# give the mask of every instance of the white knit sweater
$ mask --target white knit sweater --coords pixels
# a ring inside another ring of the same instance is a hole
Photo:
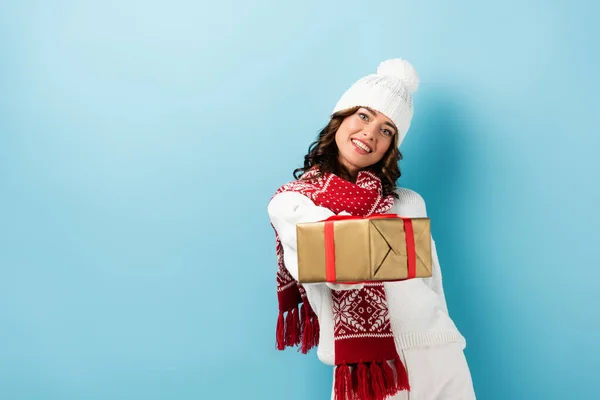
[[[432,257],[433,265],[431,278],[418,278],[397,282],[388,282],[384,283],[391,325],[397,348],[402,349],[443,344],[457,341],[465,348],[466,342],[449,316],[443,289],[441,272],[435,244],[432,239]],[[296,192],[283,192],[273,197],[268,206],[268,212],[270,220],[278,234],[283,246],[285,265],[292,276],[298,280],[298,270],[296,244],[296,223],[321,221],[335,214],[329,209],[317,206],[308,198]],[[317,355],[322,362],[329,365],[334,365],[334,350],[332,300],[331,290],[343,290],[358,287],[354,285],[340,285],[325,283],[303,284],[311,306],[317,315],[320,323],[320,335]],[[389,213],[415,218],[427,216],[425,202],[419,194],[409,189],[399,188],[397,192],[399,196]]]

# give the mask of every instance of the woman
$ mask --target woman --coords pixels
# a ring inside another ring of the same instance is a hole
[[[296,245],[296,223],[321,221],[337,214],[364,216],[380,213],[390,213],[414,218],[427,216],[424,200],[416,192],[395,186],[400,174],[398,165],[401,155],[398,149],[408,131],[413,113],[412,97],[418,87],[419,79],[411,64],[401,59],[392,59],[381,63],[376,73],[361,78],[344,93],[334,108],[330,121],[310,147],[303,166],[294,173],[296,180],[279,188],[268,204],[268,214],[276,235],[279,270],[277,277],[280,314],[277,326],[278,349],[299,345],[304,353],[317,344],[319,360],[335,367],[332,399],[423,399],[475,399],[468,365],[463,352],[466,342],[449,316],[444,296],[441,272],[434,241],[432,245],[433,272],[430,278],[417,278],[396,282],[353,284],[299,284]]]

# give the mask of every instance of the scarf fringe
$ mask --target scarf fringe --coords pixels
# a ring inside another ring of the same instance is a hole
[[[343,364],[336,367],[335,376],[335,400],[351,400],[355,399],[355,393],[353,388],[352,375],[350,367],[346,364]]]
[[[384,391],[387,395],[391,395],[393,393],[395,385],[395,375],[394,371],[387,361],[382,364],[382,374],[384,382]]]
[[[314,347],[318,346],[319,342],[320,330],[319,324],[317,316],[312,309],[309,304],[303,305],[304,311],[304,323],[302,347],[301,350],[303,354],[305,354]]]
[[[386,382],[384,379],[383,369],[383,365],[380,366],[375,363],[371,363],[369,367],[369,374],[371,378],[371,382],[373,386],[373,392],[375,398],[384,398],[390,394],[390,387],[386,386]],[[393,386],[393,381],[391,381],[389,386]],[[385,362],[381,364],[388,364]]]
[[[276,345],[278,350],[284,350],[285,348],[285,332],[284,313],[281,309],[279,312],[276,330]]]
[[[278,317],[276,331],[276,346],[278,350],[283,350],[287,347],[299,346],[299,350],[304,354],[308,353],[313,347],[318,346],[319,340],[320,329],[317,316],[309,305],[303,302],[299,312],[298,307],[286,311],[280,310]]]
[[[394,370],[387,361],[381,362],[361,362],[353,365],[343,364],[336,366],[335,377],[335,400],[385,400],[388,396],[392,396],[403,390],[410,390],[410,386],[408,380],[408,375],[404,366],[399,358],[393,361]]]
[[[397,387],[399,391],[404,390],[410,391],[410,387],[408,374],[406,369],[404,365],[401,360],[398,358],[394,360],[394,366],[396,371],[397,377]]]
[[[286,346],[292,347],[300,343],[300,328],[297,308],[293,308],[290,312],[287,313],[285,324],[285,338]]]

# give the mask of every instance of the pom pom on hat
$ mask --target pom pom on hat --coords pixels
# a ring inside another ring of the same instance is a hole
[[[377,69],[377,75],[393,77],[399,79],[410,93],[413,94],[417,91],[420,81],[418,76],[413,66],[407,61],[400,58],[383,61]]]

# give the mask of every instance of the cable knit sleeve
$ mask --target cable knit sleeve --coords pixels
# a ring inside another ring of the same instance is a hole
[[[296,224],[306,222],[315,222],[323,220],[335,215],[332,211],[326,208],[317,206],[308,198],[301,194],[294,192],[283,192],[273,197],[268,205],[268,212],[271,223],[276,231],[284,249],[284,262],[287,269],[294,278],[298,280],[297,248],[296,239]]]
[[[297,245],[296,224],[306,222],[315,222],[324,220],[336,214],[327,208],[315,205],[313,201],[301,194],[294,192],[283,192],[273,197],[269,203],[268,208],[268,212],[270,220],[279,237],[283,247],[284,259],[285,266],[293,277],[298,281]],[[329,288],[335,290],[349,290],[362,288],[363,284],[341,284],[325,283]],[[350,214],[343,212],[341,214]]]
[[[427,213],[425,201],[417,192],[404,188],[400,188],[396,190],[400,198],[396,201],[393,212],[401,216],[416,218],[420,218],[427,217]],[[448,311],[443,286],[441,269],[435,244],[435,242],[432,237],[432,277],[423,279],[424,283],[433,291],[438,295],[443,310],[448,314]]]

